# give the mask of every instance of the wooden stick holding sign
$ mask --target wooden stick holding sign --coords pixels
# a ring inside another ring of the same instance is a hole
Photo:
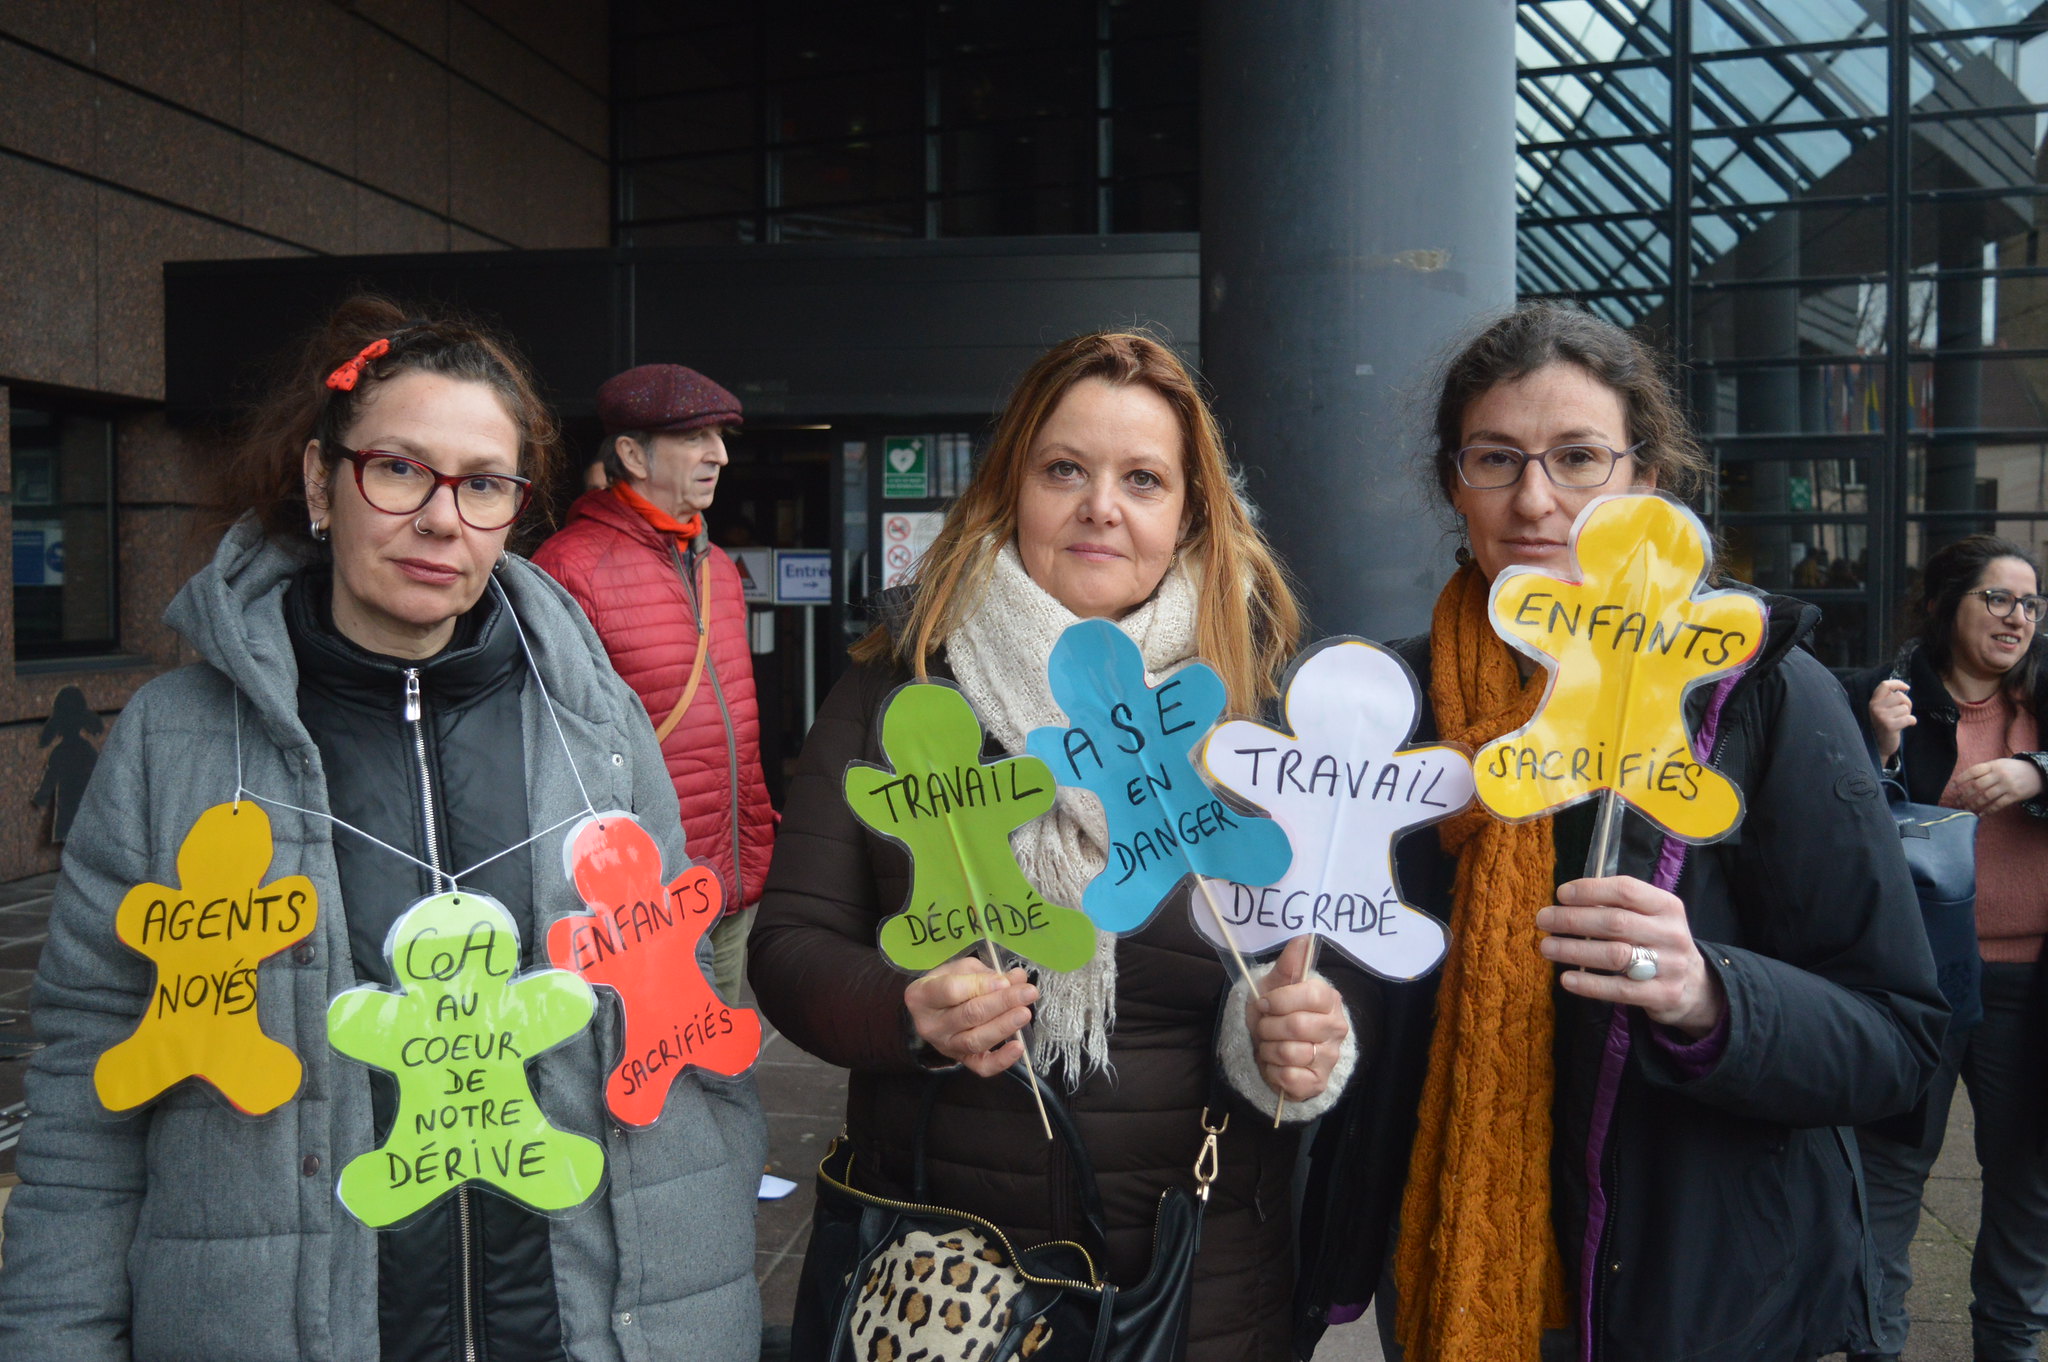
[[[1266,886],[1286,874],[1294,854],[1279,823],[1231,808],[1204,782],[1190,755],[1223,712],[1228,699],[1221,678],[1204,663],[1194,660],[1154,686],[1147,683],[1142,655],[1135,641],[1109,621],[1091,618],[1067,627],[1052,651],[1048,666],[1049,689],[1071,726],[1038,728],[1027,736],[1027,750],[1044,760],[1060,784],[1088,789],[1101,801],[1107,817],[1108,861],[1083,892],[1082,908],[1102,931],[1139,931],[1190,874],[1214,921],[1225,921],[1207,879]],[[1225,927],[1225,943],[1249,987],[1259,992],[1242,953]]]
[[[1201,747],[1202,768],[1217,785],[1271,814],[1288,835],[1295,857],[1287,875],[1269,887],[1224,884],[1230,910],[1196,914],[1196,928],[1214,943],[1227,942],[1234,927],[1255,954],[1278,948],[1297,935],[1310,937],[1304,977],[1324,939],[1357,965],[1383,978],[1403,982],[1421,977],[1439,965],[1449,944],[1445,925],[1402,899],[1393,854],[1401,836],[1460,812],[1473,798],[1468,753],[1457,745],[1410,745],[1421,707],[1420,687],[1398,654],[1360,637],[1335,637],[1321,641],[1295,658],[1285,679],[1285,727],[1239,719],[1219,726]],[[1277,1127],[1285,1098],[1274,1107]]]
[[[1696,845],[1717,840],[1735,828],[1744,812],[1740,790],[1693,751],[1683,709],[1690,690],[1744,669],[1763,646],[1764,618],[1761,602],[1746,591],[1705,589],[1711,544],[1704,524],[1684,505],[1655,493],[1632,493],[1595,499],[1580,512],[1571,532],[1575,576],[1557,579],[1532,566],[1509,567],[1495,579],[1489,597],[1490,620],[1501,637],[1550,671],[1546,694],[1528,725],[1483,746],[1474,760],[1477,793],[1487,807],[1508,822],[1540,817],[1592,797],[1603,801],[1585,871],[1590,878],[1617,873],[1624,805],[1634,808],[1668,836]]]
[[[1050,771],[1034,756],[982,761],[984,730],[964,695],[944,682],[911,682],[897,688],[887,699],[881,716],[881,745],[889,766],[855,761],[843,778],[846,801],[859,821],[905,848],[912,861],[912,884],[904,909],[883,921],[878,940],[885,957],[904,970],[920,974],[980,945],[997,975],[1004,973],[996,946],[1053,971],[1070,972],[1094,957],[1097,932],[1085,914],[1044,901],[1025,876],[1008,841],[1012,830],[1051,809],[1055,791]],[[1047,1139],[1053,1138],[1029,1045],[1020,1032],[1019,1041]]]

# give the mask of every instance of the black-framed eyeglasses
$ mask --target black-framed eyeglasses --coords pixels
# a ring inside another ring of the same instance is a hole
[[[2038,594],[2021,596],[2000,588],[1970,590],[1963,595],[1982,597],[1987,612],[1997,618],[2009,618],[2017,605],[2029,622],[2040,622],[2048,608],[2048,598]]]
[[[419,514],[443,485],[452,489],[457,514],[465,524],[479,531],[494,531],[510,525],[528,505],[533,490],[530,478],[504,474],[443,474],[417,459],[375,449],[339,451],[353,464],[356,484],[366,503],[376,510],[393,515]]]
[[[1456,466],[1460,480],[1469,487],[1483,491],[1513,486],[1521,480],[1526,464],[1536,461],[1556,487],[1576,489],[1589,489],[1606,485],[1620,459],[1641,449],[1641,441],[1619,451],[1597,443],[1575,442],[1532,453],[1510,446],[1485,444],[1463,447],[1456,452]]]

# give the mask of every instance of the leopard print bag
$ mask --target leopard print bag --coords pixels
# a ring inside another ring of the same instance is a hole
[[[1159,1199],[1152,1261],[1144,1280],[1126,1289],[1101,1279],[1083,1245],[1064,1241],[1017,1249],[998,1225],[966,1212],[875,1195],[853,1186],[854,1151],[844,1138],[836,1140],[819,1166],[811,1240],[799,1285],[790,1356],[796,1362],[1152,1362],[1173,1362],[1183,1353],[1194,1258],[1199,1246],[1201,1209],[1216,1173],[1217,1137],[1228,1123],[1227,1114],[1212,1126],[1206,1109],[1202,1119],[1205,1136],[1195,1167],[1196,1195],[1172,1186]],[[1106,1237],[1093,1172],[1070,1116],[1050,1091],[1041,1089],[1052,1123],[1069,1145],[1085,1216],[1098,1243]],[[923,1130],[940,1080],[934,1079],[923,1103],[915,1158],[922,1187]]]
[[[1003,1353],[1017,1319],[1027,1278],[1007,1261],[1002,1250],[973,1228],[963,1227],[941,1235],[918,1227],[899,1235],[869,1261],[848,1322],[854,1357],[879,1362],[904,1362],[911,1358],[956,1358],[966,1362],[996,1362],[1000,1357],[1035,1358],[1050,1340],[1052,1326],[1042,1313],[1025,1322],[1012,1351]]]

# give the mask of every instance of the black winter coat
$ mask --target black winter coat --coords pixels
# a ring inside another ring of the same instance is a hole
[[[521,743],[520,699],[528,667],[496,596],[487,592],[461,620],[448,648],[416,665],[366,652],[335,631],[329,611],[331,577],[323,567],[302,572],[288,593],[285,616],[298,662],[300,714],[320,751],[334,816],[429,864],[458,872],[529,836]],[[383,1362],[443,1362],[472,1355],[496,1362],[557,1362],[564,1358],[546,1218],[486,1191],[465,1188],[407,1224],[379,1235],[379,1333]],[[397,984],[384,950],[386,933],[408,907],[442,888],[425,868],[342,830],[334,842],[357,978],[389,987]],[[504,903],[518,924],[528,969],[538,964],[532,918],[530,850],[522,847],[463,880]],[[395,1112],[396,1088],[389,1074],[372,1071],[372,1105],[377,1141],[385,1139]],[[416,677],[420,721],[406,721],[407,675]],[[462,1346],[467,1329],[478,1342],[473,1355]]]
[[[1937,1063],[1945,1014],[1896,835],[1835,680],[1799,646],[1819,613],[1796,602],[1772,598],[1766,650],[1729,694],[1711,761],[1743,790],[1747,817],[1726,840],[1690,851],[1676,886],[1698,945],[1728,995],[1726,1047],[1709,1072],[1688,1080],[1636,1011],[1600,1176],[1610,1207],[1592,1275],[1594,1356],[1615,1362],[1816,1357],[1867,1337],[1872,1288],[1852,1126],[1911,1106]],[[1379,1282],[1405,1176],[1433,1019],[1435,976],[1411,985],[1390,985],[1379,1065],[1358,1076],[1317,1137],[1303,1226],[1300,1356],[1311,1350],[1331,1306],[1367,1301]],[[1614,1009],[1557,990],[1552,1209],[1570,1296],[1577,1298],[1587,1221],[1586,1153],[1595,1082]],[[1397,857],[1407,898],[1448,920],[1452,864],[1429,833],[1406,839]],[[1649,881],[1661,840],[1641,817],[1626,819],[1621,871]],[[1557,817],[1560,880],[1578,878],[1592,803]],[[1401,647],[1428,695],[1429,645],[1420,639]],[[1695,727],[1708,699],[1703,687],[1691,699]]]

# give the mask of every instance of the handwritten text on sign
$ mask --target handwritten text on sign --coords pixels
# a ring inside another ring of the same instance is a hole
[[[380,1228],[401,1224],[466,1182],[485,1183],[536,1210],[559,1213],[578,1207],[595,1195],[602,1183],[605,1156],[599,1144],[551,1126],[535,1100],[525,1065],[588,1027],[595,1004],[589,985],[569,971],[545,970],[514,978],[520,957],[516,927],[504,907],[488,896],[463,889],[420,900],[394,923],[386,948],[401,987],[395,992],[372,986],[349,989],[331,1001],[328,1017],[330,1042],[342,1054],[393,1073],[398,1085],[398,1111],[384,1146],[349,1161],[336,1188],[344,1207],[365,1224]]]
[[[1610,789],[1671,835],[1696,843],[1725,835],[1742,816],[1740,792],[1694,754],[1685,727],[1683,700],[1690,688],[1743,667],[1762,645],[1764,614],[1756,597],[1732,590],[1702,591],[1708,560],[1707,530],[1689,510],[1659,495],[1635,494],[1597,499],[1581,512],[1572,533],[1579,580],[1559,580],[1533,568],[1509,568],[1496,579],[1489,598],[1495,631],[1552,671],[1549,691],[1528,726],[1484,746],[1474,759],[1478,796],[1500,817],[1517,820],[1546,813]]]
[[[1054,800],[1054,782],[1042,762],[1027,756],[982,762],[983,730],[970,705],[956,689],[939,683],[909,683],[894,691],[883,708],[880,737],[889,768],[854,762],[845,773],[845,798],[857,819],[903,845],[912,857],[912,886],[906,907],[883,922],[879,940],[886,957],[904,969],[922,972],[988,940],[1048,969],[1067,972],[1088,962],[1095,950],[1095,928],[1079,910],[1045,902],[1019,868],[1008,838],[1014,829],[1049,810]]]
[[[1290,671],[1285,698],[1286,731],[1243,720],[1221,725],[1203,747],[1204,766],[1216,783],[1269,812],[1287,834],[1295,855],[1286,876],[1269,887],[1217,883],[1211,895],[1229,933],[1221,931],[1204,898],[1194,902],[1195,925],[1214,944],[1259,954],[1301,934],[1317,934],[1365,968],[1392,979],[1413,979],[1435,967],[1446,950],[1447,934],[1439,921],[1403,902],[1394,875],[1393,846],[1403,833],[1454,814],[1472,799],[1472,774],[1464,751],[1448,746],[1407,747],[1419,709],[1419,688],[1397,655],[1363,639],[1328,639],[1302,655]]]
[[[1286,872],[1291,855],[1286,833],[1273,821],[1232,811],[1200,778],[1189,755],[1223,710],[1227,700],[1221,679],[1205,664],[1193,661],[1155,687],[1148,685],[1138,645],[1110,621],[1094,619],[1068,626],[1052,651],[1048,671],[1051,692],[1071,726],[1038,728],[1027,737],[1027,750],[1045,761],[1061,784],[1089,789],[1101,801],[1108,820],[1108,862],[1084,892],[1082,908],[1103,931],[1128,932],[1142,927],[1188,872],[1255,885],[1270,884]]]
[[[259,806],[246,800],[209,808],[196,820],[180,847],[177,860],[180,888],[145,882],[126,893],[115,914],[116,937],[155,964],[155,979],[136,1032],[101,1055],[92,1075],[101,1102],[112,1111],[131,1111],[188,1077],[212,1084],[238,1110],[255,1116],[274,1110],[296,1094],[304,1071],[292,1049],[262,1033],[258,1020],[258,963],[308,937],[315,927],[316,897],[311,880],[297,875],[264,884],[274,850],[269,819]]]
[[[759,1054],[761,1028],[758,1013],[721,1000],[703,974],[698,954],[699,941],[720,916],[723,899],[719,879],[709,867],[695,866],[663,885],[659,847],[630,813],[614,811],[579,823],[566,840],[565,857],[571,879],[592,913],[559,918],[548,927],[547,946],[550,962],[618,993],[624,1021],[623,1056],[606,1077],[606,1106],[621,1123],[639,1127],[651,1125],[661,1113],[670,1088],[688,1065],[729,1076],[743,1072]]]

